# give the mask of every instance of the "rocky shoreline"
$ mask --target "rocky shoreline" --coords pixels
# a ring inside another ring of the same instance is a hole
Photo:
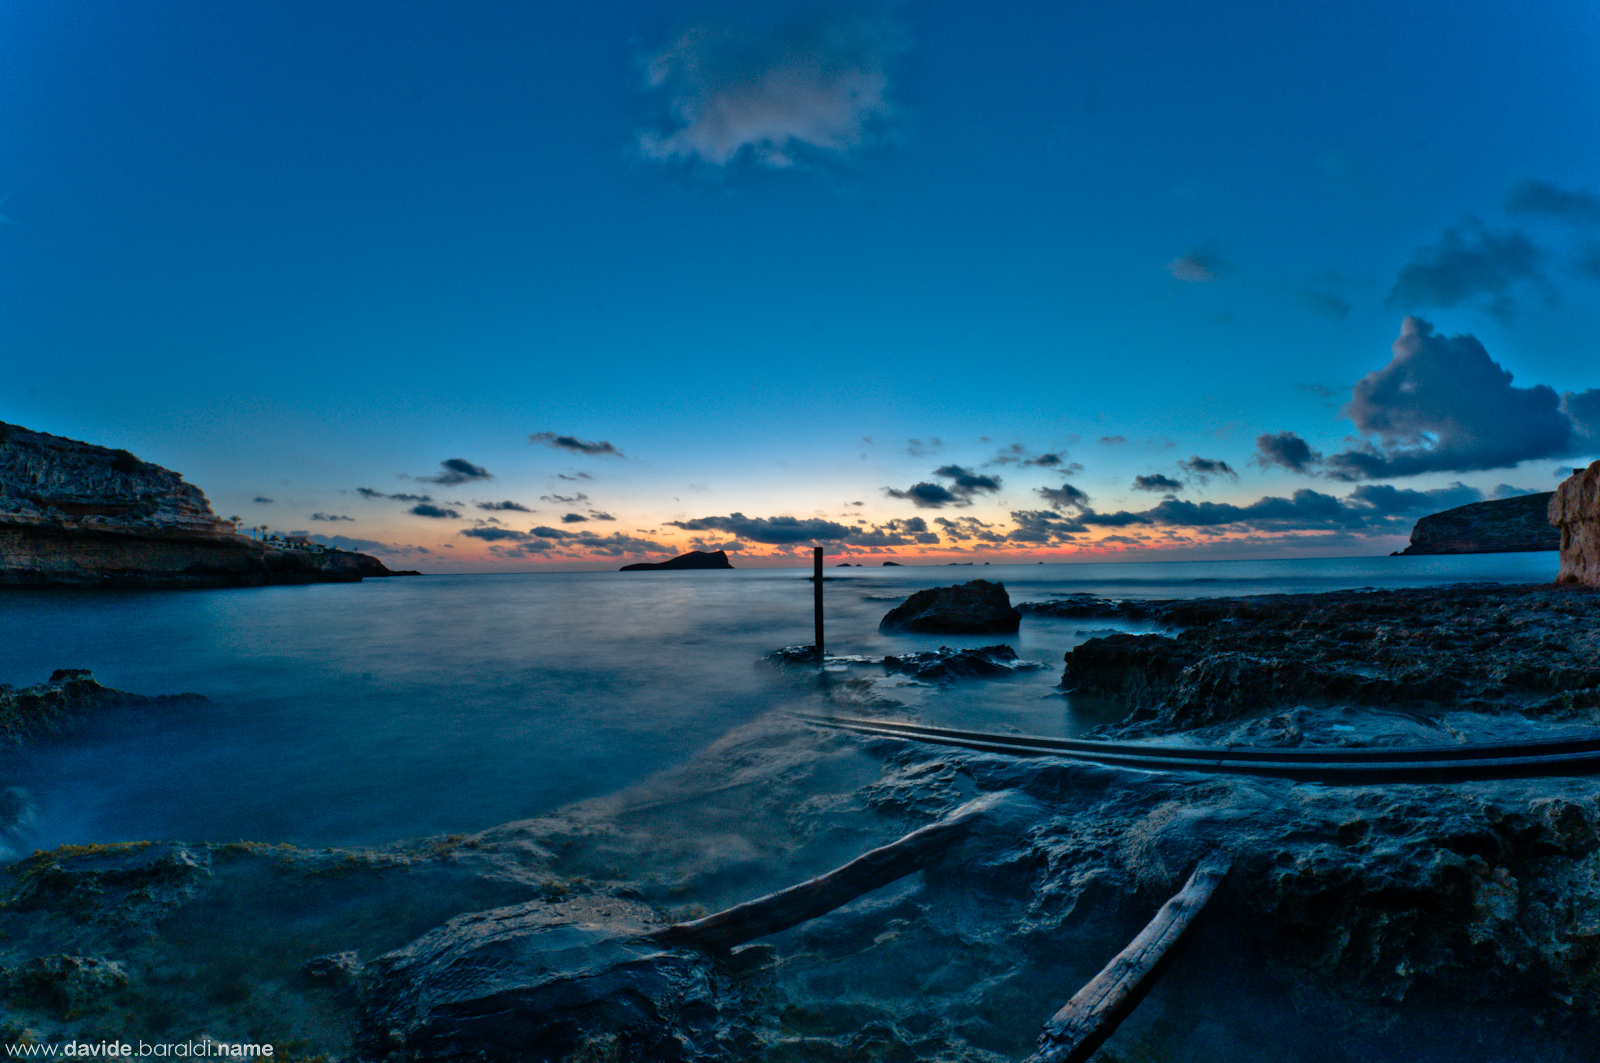
[[[1179,601],[1108,601],[1079,597],[1027,606],[1032,615],[1113,618],[1151,621],[1175,627],[1174,634],[1113,634],[1087,641],[1067,653],[1063,688],[1116,699],[1131,710],[1128,722],[1114,729],[1120,737],[1166,734],[1302,706],[1348,705],[1405,709],[1425,713],[1460,711],[1561,720],[1591,720],[1600,704],[1600,593],[1586,587],[1482,585]]]
[[[1100,1058],[1121,1063],[1172,1058],[1253,1063],[1290,1059],[1578,1063],[1600,1035],[1600,781],[1590,777],[1350,787],[1106,768],[1058,757],[1021,758],[813,727],[795,712],[752,719],[685,764],[629,791],[480,832],[363,848],[308,850],[285,845],[152,842],[66,847],[13,864],[0,897],[0,1025],[9,1040],[94,1039],[273,1041],[283,1058],[382,1061],[460,1060],[931,1061],[993,1063],[1025,1057],[1047,1017],[1123,945],[1207,853],[1227,853],[1234,866],[1189,948]],[[1181,601],[1117,602],[1079,597],[1021,607],[1027,614],[1138,619],[1170,626],[1173,634],[1102,636],[1067,654],[1067,685],[1124,701],[1136,716],[1116,729],[1160,744],[1227,732],[1252,745],[1471,741],[1474,727],[1594,729],[1600,704],[1600,593],[1578,587],[1473,587]],[[988,794],[1013,802],[1004,829],[975,836],[923,871],[838,910],[728,954],[661,953],[660,978],[626,990],[559,1036],[545,1033],[552,1013],[529,964],[583,965],[596,957],[582,935],[649,932],[812,877]],[[1018,667],[1013,653],[989,647],[898,655],[875,662],[889,674],[943,682],[992,682]],[[904,719],[910,710],[821,673],[824,705]],[[569,941],[563,953],[525,951],[533,941]]]

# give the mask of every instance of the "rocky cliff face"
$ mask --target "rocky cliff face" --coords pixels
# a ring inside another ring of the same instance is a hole
[[[1557,582],[1600,586],[1600,460],[1583,470],[1574,470],[1573,474],[1560,484],[1548,503],[1548,522],[1559,529],[1560,565]]]
[[[1559,532],[1550,526],[1547,511],[1552,495],[1548,492],[1537,494],[1475,503],[1423,517],[1414,526],[1409,546],[1399,552],[1405,555],[1513,552],[1557,550],[1560,542]]]
[[[174,471],[141,460],[126,451],[109,449],[0,422],[0,586],[226,586],[361,580],[363,576],[392,574],[374,558],[342,551],[315,553],[274,549],[236,533],[232,524],[214,515],[203,492]]]
[[[215,517],[201,489],[185,482],[179,473],[140,460],[127,451],[114,450],[0,423],[0,520],[7,525],[133,533],[142,536],[178,535],[183,537],[232,535],[234,526]]]

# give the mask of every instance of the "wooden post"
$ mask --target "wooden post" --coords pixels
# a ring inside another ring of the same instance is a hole
[[[822,546],[814,547],[814,608],[815,644],[819,666],[825,658],[824,639],[823,598],[824,591],[823,560],[824,552]]]

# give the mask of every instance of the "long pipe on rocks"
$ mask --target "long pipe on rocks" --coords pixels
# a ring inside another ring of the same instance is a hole
[[[860,733],[1018,756],[1055,756],[1138,770],[1225,773],[1355,785],[1395,782],[1453,782],[1482,779],[1600,774],[1600,735],[1456,746],[1307,749],[1177,746],[1002,735],[867,719],[807,716],[808,722]]]

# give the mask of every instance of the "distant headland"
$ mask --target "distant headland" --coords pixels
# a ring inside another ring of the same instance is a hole
[[[172,588],[356,582],[366,577],[400,575],[374,557],[294,539],[256,540],[239,534],[235,522],[217,518],[203,492],[173,471],[141,460],[127,450],[114,450],[0,422],[0,586]]]
[[[1561,531],[1551,523],[1548,514],[1554,491],[1468,504],[1420,518],[1413,527],[1409,546],[1398,552],[1403,555],[1488,553],[1534,551],[1557,551],[1561,545]]]
[[[618,571],[672,570],[733,569],[725,551],[719,550],[714,552],[695,551],[658,563],[636,563],[622,566]]]

